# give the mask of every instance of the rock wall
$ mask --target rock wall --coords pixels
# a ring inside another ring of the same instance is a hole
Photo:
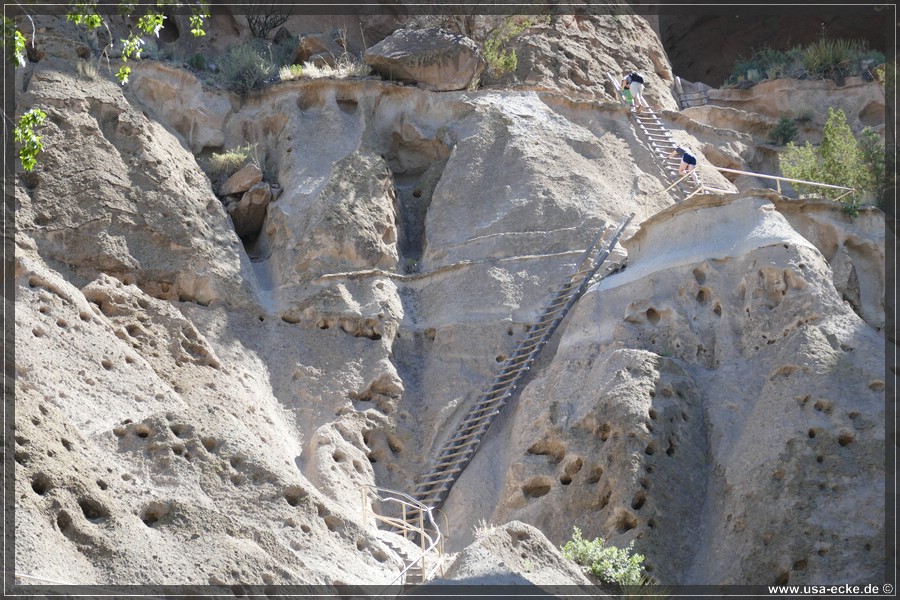
[[[502,491],[486,501],[471,488],[497,474],[488,457],[477,457],[460,482],[460,493],[447,504],[450,515],[486,513],[493,520],[519,519],[536,524],[552,540],[565,540],[574,522],[589,536],[602,532],[617,547],[635,541],[653,575],[670,582],[770,583],[878,576],[881,563],[884,449],[883,338],[839,298],[826,257],[795,231],[767,199],[746,195],[731,199],[703,198],[655,214],[627,243],[629,267],[589,292],[576,307],[550,365],[527,388],[499,435],[505,436],[507,452],[501,473]]]

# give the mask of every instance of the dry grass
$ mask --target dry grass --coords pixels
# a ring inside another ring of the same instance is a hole
[[[320,66],[307,62],[300,65],[294,65],[282,67],[279,74],[282,81],[286,81],[303,78],[308,79],[328,78],[341,79],[345,79],[355,77],[363,77],[369,75],[371,69],[366,64],[350,60],[345,58],[338,62],[336,66],[330,66],[326,65]]]
[[[484,519],[480,519],[478,523],[474,529],[474,535],[476,539],[481,539],[486,536],[494,532],[498,528],[494,525],[489,523]]]
[[[247,144],[247,145],[231,149],[223,153],[213,153],[208,162],[208,173],[214,177],[223,176],[228,177],[249,162],[258,163],[257,148],[257,144]]]

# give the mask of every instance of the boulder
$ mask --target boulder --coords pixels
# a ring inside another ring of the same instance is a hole
[[[253,164],[248,164],[229,177],[222,185],[219,192],[221,196],[225,196],[245,192],[262,181],[262,173],[259,167]]]
[[[476,44],[466,36],[455,34],[436,28],[428,28],[420,30],[401,29],[367,50],[363,56],[366,63],[384,76],[393,80],[417,83],[420,88],[437,91],[465,90],[484,70],[486,62]]]
[[[242,197],[240,202],[232,203],[228,206],[227,211],[231,217],[236,232],[239,237],[244,237],[258,234],[262,227],[268,205],[272,198],[271,189],[267,183],[261,182],[251,187]]]
[[[300,38],[291,60],[291,64],[301,64],[305,62],[309,62],[313,56],[325,54],[332,57],[333,60],[344,54],[344,49],[335,42],[331,37],[324,34],[310,34]]]

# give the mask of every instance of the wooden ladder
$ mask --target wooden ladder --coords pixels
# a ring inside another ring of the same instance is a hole
[[[653,154],[662,167],[665,176],[671,187],[677,187],[682,199],[689,197],[704,190],[699,168],[695,169],[696,176],[694,189],[682,184],[687,180],[677,173],[681,161],[680,157],[669,158],[669,156],[677,147],[676,143],[662,121],[654,110],[648,107],[641,112],[634,112],[630,113],[638,128],[642,133]],[[606,73],[616,91],[621,103],[626,104],[621,97],[621,88],[618,81],[611,74]]]
[[[510,356],[504,363],[492,381],[465,415],[453,434],[446,440],[424,476],[420,477],[412,496],[424,505],[434,509],[443,503],[457,479],[474,456],[488,429],[503,407],[514,395],[523,379],[544,347],[579,297],[583,295],[633,217],[634,212],[626,217],[616,226],[608,225],[599,232],[570,275],[562,284]],[[619,262],[608,266],[601,277],[617,270],[623,265]],[[408,514],[406,518],[418,518],[417,514]]]

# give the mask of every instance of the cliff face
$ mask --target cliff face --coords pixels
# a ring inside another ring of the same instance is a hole
[[[617,257],[628,256],[628,268],[591,289],[576,306],[516,403],[497,422],[444,506],[451,525],[451,551],[466,549],[478,522],[520,521],[509,532],[478,538],[447,576],[461,578],[530,570],[526,562],[492,570],[477,566],[488,547],[515,555],[523,539],[539,562],[530,583],[585,583],[565,570],[552,547],[567,540],[573,527],[647,554],[651,574],[668,583],[764,583],[876,579],[883,566],[884,334],[883,220],[874,208],[852,223],[831,205],[790,203],[763,190],[675,204],[624,109],[599,87],[580,99],[560,89],[434,93],[375,80],[291,82],[242,98],[198,84],[192,74],[150,61],[135,66],[130,86],[77,76],[75,47],[62,44],[19,82],[17,102],[45,110],[49,117],[39,169],[16,177],[15,348],[16,571],[60,582],[236,585],[389,583],[402,561],[359,511],[361,484],[407,490],[603,224],[637,213]],[[240,240],[198,161],[210,151],[257,143],[266,178],[284,190],[268,209],[259,238]],[[664,111],[673,133],[706,155],[702,139],[726,139],[737,161],[753,139]],[[583,44],[595,47],[604,22],[581,24]],[[645,22],[621,30],[645,32]]]

